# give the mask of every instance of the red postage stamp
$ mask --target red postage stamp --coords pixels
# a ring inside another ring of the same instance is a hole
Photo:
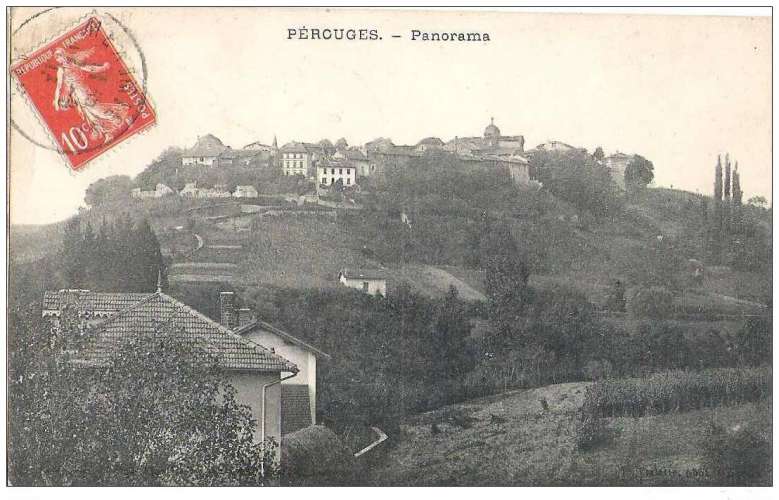
[[[72,168],[77,170],[114,146],[153,125],[156,120],[155,112],[106,33],[97,17],[91,17],[83,23],[27,56],[11,67],[11,74],[15,77]]]

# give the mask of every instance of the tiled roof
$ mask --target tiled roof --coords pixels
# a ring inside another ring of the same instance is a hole
[[[423,145],[442,146],[445,144],[444,143],[440,138],[436,137],[428,137],[419,141],[418,145]]]
[[[255,343],[243,338],[191,308],[164,293],[158,292],[147,297],[129,308],[122,311],[97,327],[89,333],[89,339],[77,355],[76,361],[89,366],[101,366],[108,362],[111,355],[121,344],[122,340],[139,335],[151,335],[163,328],[175,333],[182,341],[197,345],[216,357],[220,366],[225,369],[267,372],[298,372],[297,367],[293,363]]]
[[[296,142],[292,142],[286,144],[281,147],[280,151],[283,152],[304,153],[308,153],[309,149],[304,143]]]
[[[281,427],[281,431],[282,435],[288,434],[312,425],[308,386],[296,384],[281,384],[281,412],[282,416]]]
[[[102,293],[85,290],[62,290],[58,291],[48,291],[44,292],[43,311],[59,311],[66,301],[74,304],[79,312],[94,312],[115,313],[128,308],[153,294],[147,293]]]
[[[355,168],[353,164],[346,159],[334,158],[328,158],[323,160],[319,163],[318,168]]]
[[[211,134],[208,134],[202,137],[199,137],[194,146],[183,153],[183,156],[190,157],[215,157],[220,155],[227,147],[223,144],[221,140]]]
[[[354,148],[348,148],[350,149],[341,150],[340,153],[346,158],[350,160],[367,160],[367,158],[363,152],[358,149]]]

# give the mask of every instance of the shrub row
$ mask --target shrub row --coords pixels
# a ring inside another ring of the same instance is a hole
[[[640,416],[696,409],[732,403],[753,401],[765,398],[771,395],[772,385],[771,367],[759,367],[757,368],[729,368],[711,369],[695,372],[677,370],[659,373],[643,378],[605,380],[597,383],[587,389],[582,412],[593,417]]]

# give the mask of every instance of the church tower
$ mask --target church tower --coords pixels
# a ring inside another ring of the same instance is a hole
[[[491,117],[490,124],[485,128],[484,135],[485,142],[491,147],[497,146],[499,141],[500,135],[500,130],[494,123],[494,117]]]

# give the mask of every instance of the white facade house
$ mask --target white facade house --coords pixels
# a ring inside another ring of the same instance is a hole
[[[220,292],[220,324],[246,340],[264,347],[274,354],[280,356],[294,364],[298,369],[296,377],[281,381],[281,431],[282,435],[316,424],[317,361],[331,359],[328,354],[284,331],[257,319],[251,310],[247,308],[235,309],[235,294],[231,292]]]
[[[353,163],[343,160],[332,159],[321,162],[317,167],[317,180],[320,185],[325,186],[331,186],[335,184],[340,180],[344,187],[351,187],[356,185],[357,169]]]
[[[345,286],[359,290],[370,295],[379,296],[387,296],[387,280],[386,275],[382,270],[370,269],[357,270],[347,269],[343,269],[339,274],[339,281]]]
[[[281,392],[282,420],[281,426],[283,435],[316,424],[317,365],[317,361],[330,359],[329,355],[284,331],[262,321],[256,320],[233,331],[243,338],[264,346],[276,354],[285,358],[296,365],[299,371],[296,377],[282,382]]]
[[[307,176],[309,169],[313,164],[313,156],[308,147],[302,143],[293,142],[284,145],[279,152],[281,156],[281,166],[283,174],[287,176],[296,175]]]

